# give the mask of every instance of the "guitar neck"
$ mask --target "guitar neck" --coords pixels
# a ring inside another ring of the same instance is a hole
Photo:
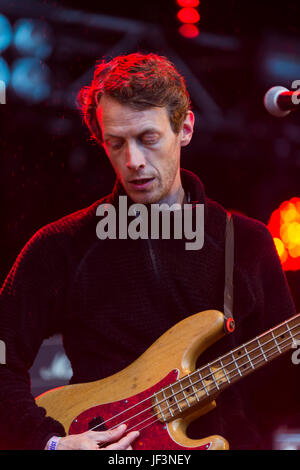
[[[293,317],[250,341],[232,350],[228,353],[211,362],[179,380],[175,383],[161,391],[156,399],[165,402],[164,412],[161,418],[166,421],[170,418],[180,415],[189,408],[207,400],[212,400],[220,391],[267,364],[280,355],[300,345],[300,313]]]

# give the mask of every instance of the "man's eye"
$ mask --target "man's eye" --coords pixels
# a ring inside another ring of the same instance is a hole
[[[149,145],[157,143],[159,139],[158,138],[157,136],[151,136],[153,137],[148,136],[150,137],[144,137],[143,139],[143,143],[146,143],[144,144]]]
[[[122,144],[122,142],[116,141],[112,142],[109,142],[109,147],[114,150],[116,150],[120,148],[121,148]]]

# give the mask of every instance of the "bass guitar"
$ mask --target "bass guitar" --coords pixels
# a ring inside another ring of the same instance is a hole
[[[190,439],[185,432],[189,424],[215,407],[218,394],[226,388],[294,347],[300,339],[300,313],[270,330],[200,368],[196,369],[196,362],[200,354],[224,335],[224,315],[216,310],[208,310],[193,315],[181,321],[166,332],[135,361],[123,370],[109,377],[93,382],[62,386],[44,393],[36,398],[37,405],[45,408],[48,415],[62,423],[67,434],[78,434],[92,429],[98,431],[111,429],[123,423],[127,423],[127,431],[140,430],[140,436],[133,444],[133,449],[140,450],[229,449],[229,444],[225,438],[215,435],[200,439]]]

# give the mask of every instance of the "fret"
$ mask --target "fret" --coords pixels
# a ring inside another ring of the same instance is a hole
[[[174,391],[172,387],[172,386],[171,384],[170,388],[172,392],[174,399],[179,411],[181,412],[182,410],[181,406],[180,406],[178,401],[177,398],[177,393],[174,393]]]
[[[194,373],[184,377],[180,380],[181,384],[182,390],[188,402],[189,407],[194,405],[196,401],[199,401],[199,397],[197,392],[197,388],[193,387],[197,382],[194,384],[191,379],[191,376],[195,375],[194,374]]]
[[[236,367],[236,369],[239,373],[239,374],[242,378],[242,374],[241,372],[238,364],[236,360],[233,352],[232,351],[231,355],[233,359],[234,363]]]
[[[268,360],[265,354],[261,344],[258,337],[256,339],[258,343],[259,347],[266,362],[268,362]]]
[[[189,378],[191,385],[192,383],[193,388],[196,392],[195,393],[197,398],[200,401],[204,398],[209,395],[209,394],[206,387],[205,388],[205,383],[203,383],[202,377],[199,369],[192,373]]]
[[[246,362],[248,366],[252,366],[247,368],[248,373],[253,370],[255,370],[257,363],[257,359],[260,353],[258,351],[258,346],[256,342],[252,340],[252,341],[245,344],[243,346],[244,353]]]
[[[210,375],[213,379],[214,382],[217,389],[218,390],[220,390],[220,388],[216,380],[213,372],[210,366],[210,364],[208,364],[209,372],[210,370]]]
[[[298,346],[298,342],[296,342],[300,339],[299,337],[300,329],[299,331],[300,325],[300,324],[298,316],[296,316],[288,321],[287,323],[286,321],[286,331],[289,335],[292,341],[292,346],[293,344],[295,348],[296,347]]]
[[[194,385],[191,379],[190,375],[188,375],[188,378],[195,396],[196,396],[197,401],[199,401],[199,398],[197,393],[194,388]]]
[[[222,360],[221,356],[219,359],[209,364],[209,368],[212,373],[214,382],[216,386],[217,390],[220,390],[229,383],[230,383],[230,380],[226,370],[222,361]]]
[[[172,411],[172,409],[169,405],[168,401],[168,397],[166,397],[165,390],[166,389],[162,389],[162,393],[166,404],[169,412],[170,412],[171,416],[173,417],[174,415]]]
[[[198,372],[202,386],[205,391],[207,395],[208,397],[209,395],[209,393],[204,382],[201,374],[199,370]]]
[[[280,353],[282,352],[280,347],[279,346],[273,331],[272,329],[271,334],[272,336],[279,352]]]
[[[281,325],[275,329],[274,328],[274,333],[279,347],[281,351],[281,353],[283,353],[289,345],[289,340],[290,334],[289,336],[288,330],[286,324],[283,324]]]
[[[156,405],[158,408],[161,414],[163,420],[166,421],[166,418],[161,408],[160,404],[158,400],[157,395],[155,392],[154,394],[156,401]]]
[[[187,403],[187,405],[190,407],[191,406],[188,400],[187,399],[185,391],[183,387],[182,388],[182,384],[181,379],[179,382],[181,389],[183,393],[184,399]]]
[[[252,362],[250,356],[246,347],[246,345],[243,346],[243,347],[246,353],[246,355],[248,359],[248,361],[249,361],[252,368],[253,370],[255,367]]]
[[[164,391],[162,392],[167,399],[168,403],[168,410],[170,414],[171,417],[177,416],[178,412],[182,412],[182,410],[179,404],[181,402],[181,398],[179,397],[178,396],[178,383],[176,382],[164,389]]]
[[[226,368],[225,368],[221,358],[219,360],[220,362],[222,371],[223,371],[228,382],[229,383],[230,383],[230,379],[228,375],[227,376]]]
[[[290,335],[292,340],[292,344],[295,344],[295,340],[289,327],[288,322],[286,323],[287,329]]]
[[[240,374],[236,374],[236,370],[240,369],[239,368],[239,365],[235,359],[232,354],[233,352],[232,350],[231,353],[229,353],[222,357],[222,365],[224,369],[225,375],[228,381],[228,383],[234,382],[237,376],[238,378]]]

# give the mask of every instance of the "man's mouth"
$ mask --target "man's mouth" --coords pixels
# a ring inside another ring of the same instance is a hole
[[[129,182],[131,186],[137,189],[144,189],[148,187],[154,179],[154,177],[150,178],[138,178],[134,179]]]
[[[131,183],[138,184],[143,184],[155,178],[138,178],[140,179],[135,179],[130,181]]]

